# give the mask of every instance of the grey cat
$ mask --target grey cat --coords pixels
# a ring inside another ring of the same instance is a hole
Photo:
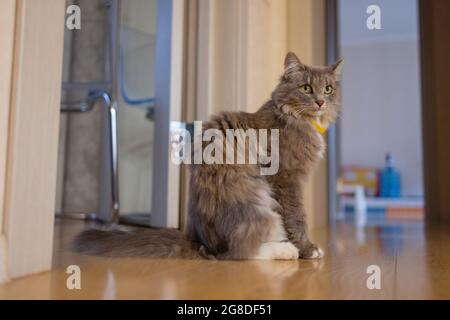
[[[270,99],[256,113],[226,112],[214,117],[203,126],[203,130],[214,128],[224,132],[228,129],[279,129],[279,171],[272,175],[261,175],[258,164],[191,164],[188,217],[185,232],[166,229],[151,229],[126,232],[93,230],[83,231],[74,241],[74,249],[82,253],[109,256],[131,256],[226,259],[230,260],[253,259],[280,259],[319,258],[323,256],[323,251],[308,239],[302,193],[305,181],[325,152],[325,142],[322,134],[324,129],[337,118],[340,107],[340,72],[342,60],[328,67],[312,67],[302,64],[295,54],[290,52],[285,59],[285,70]]]

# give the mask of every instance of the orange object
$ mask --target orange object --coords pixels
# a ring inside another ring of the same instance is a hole
[[[423,220],[424,218],[424,212],[423,208],[387,208],[386,215],[389,220],[404,220],[402,219],[409,220]]]

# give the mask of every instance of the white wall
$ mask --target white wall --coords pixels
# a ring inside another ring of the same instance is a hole
[[[340,6],[341,53],[345,60],[343,76],[343,107],[341,127],[341,165],[383,166],[385,152],[392,152],[395,158],[396,164],[402,175],[403,195],[423,195],[421,124],[421,108],[417,14],[417,5],[415,1],[371,1],[370,4],[379,4],[381,8],[382,30],[368,30],[365,25],[367,1],[343,0]]]

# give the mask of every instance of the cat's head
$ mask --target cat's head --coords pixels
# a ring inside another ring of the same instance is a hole
[[[278,86],[272,94],[272,99],[284,114],[297,118],[319,118],[322,122],[327,124],[334,121],[338,114],[340,107],[340,78],[342,63],[342,59],[329,67],[312,67],[302,64],[297,56],[290,51],[286,56],[284,65],[285,69]]]

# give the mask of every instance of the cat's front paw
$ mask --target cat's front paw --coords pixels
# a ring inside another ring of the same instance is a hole
[[[302,247],[304,248],[299,249],[299,258],[304,259],[319,259],[323,257],[324,256],[324,252],[321,248],[317,246],[312,244],[307,244],[309,245]]]

